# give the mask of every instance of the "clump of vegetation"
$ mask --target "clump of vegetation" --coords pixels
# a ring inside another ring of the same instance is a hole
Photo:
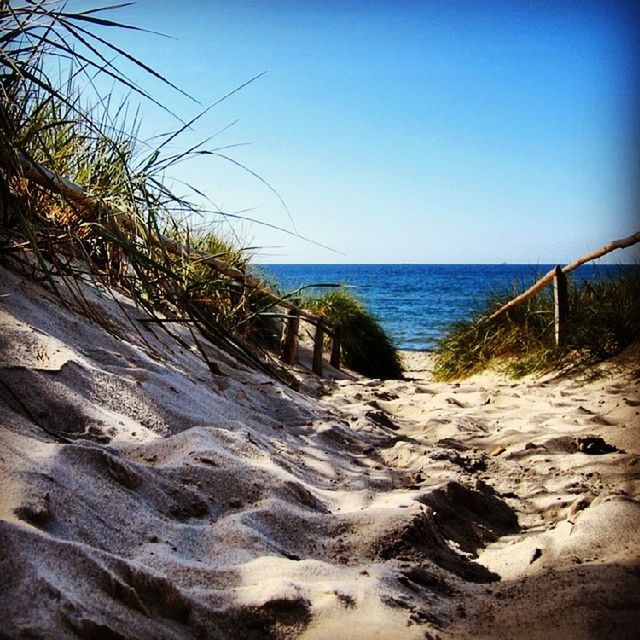
[[[468,319],[453,324],[438,346],[435,353],[434,376],[443,381],[466,377],[490,367],[500,368],[513,377],[599,362],[618,353],[640,337],[640,268],[635,267],[620,268],[616,274],[577,284],[569,281],[569,317],[566,340],[559,346],[555,346],[554,329],[554,304],[552,287],[548,287],[537,295],[491,320],[486,318],[516,295],[514,291],[494,295]]]
[[[402,366],[396,348],[377,318],[351,293],[345,287],[330,292],[319,298],[307,300],[306,307],[324,318],[336,328],[339,333],[342,347],[342,357],[346,366],[368,377],[386,379],[402,379],[403,373]]]
[[[128,64],[181,91],[157,72],[98,34],[101,28],[130,28],[103,14],[121,5],[71,13],[64,2],[47,1],[23,3],[19,6],[0,0],[0,193],[3,203],[0,228],[0,253],[46,281],[63,300],[92,316],[76,280],[87,277],[123,289],[153,316],[161,312],[172,321],[199,328],[203,335],[244,361],[265,369],[264,354],[257,354],[251,340],[263,332],[265,321],[260,313],[276,303],[256,287],[247,286],[243,278],[249,260],[247,254],[209,229],[195,231],[190,222],[205,212],[190,197],[200,192],[181,184],[187,195],[175,192],[166,176],[174,165],[201,154],[220,155],[219,150],[196,145],[176,154],[176,139],[205,112],[186,122],[179,120],[177,128],[151,145],[138,140],[138,116],[129,114],[127,101],[114,105],[95,90],[95,74],[106,76],[129,92],[168,110],[124,74],[120,67]],[[55,67],[68,75],[62,84],[50,77]],[[216,267],[217,260],[226,266],[222,270]],[[165,318],[158,326],[166,329]]]

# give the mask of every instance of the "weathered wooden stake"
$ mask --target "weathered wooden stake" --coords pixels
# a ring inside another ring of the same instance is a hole
[[[568,295],[567,278],[560,266],[556,266],[554,272],[554,290],[555,312],[555,343],[557,346],[563,343],[566,338],[566,330],[568,315]]]
[[[285,364],[292,365],[296,364],[297,356],[299,321],[300,318],[298,309],[292,308],[287,311],[287,317],[284,324],[282,343],[282,359]]]
[[[323,349],[324,329],[323,325],[320,321],[316,326],[314,342],[312,365],[312,370],[317,376],[322,376],[323,368],[323,363],[322,359],[323,353]]]
[[[330,359],[330,365],[339,370],[341,365],[341,329],[337,324],[334,328],[334,334],[332,340],[332,345]]]

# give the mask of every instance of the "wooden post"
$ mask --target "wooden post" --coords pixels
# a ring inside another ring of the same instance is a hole
[[[316,330],[314,339],[314,343],[312,363],[312,370],[317,376],[322,376],[323,370],[323,362],[322,360],[323,350],[324,330],[322,322],[318,322],[316,325]]]
[[[339,325],[334,326],[334,334],[332,340],[332,345],[330,359],[330,365],[339,370],[341,365],[340,361],[341,359],[341,331]]]
[[[282,343],[282,359],[285,364],[292,365],[296,363],[297,357],[299,318],[300,318],[298,309],[292,308],[288,310],[284,325]]]
[[[554,290],[555,312],[555,342],[556,346],[562,344],[566,338],[566,330],[568,314],[568,295],[567,278],[560,266],[556,266],[554,272]]]

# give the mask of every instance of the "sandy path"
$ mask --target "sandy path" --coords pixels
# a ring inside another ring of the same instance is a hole
[[[491,372],[459,383],[443,384],[432,381],[428,354],[404,353],[410,382],[339,382],[333,399],[349,410],[358,412],[354,399],[365,405],[373,403],[393,419],[398,428],[399,442],[382,454],[386,463],[417,478],[413,499],[421,500],[424,491],[453,479],[468,487],[480,482],[492,487],[518,518],[518,530],[485,545],[468,544],[466,550],[477,563],[503,578],[489,587],[473,588],[470,583],[462,587],[450,622],[442,626],[443,637],[530,638],[636,638],[640,614],[640,387],[640,360],[637,347],[586,376],[510,380]],[[461,527],[454,514],[445,510],[439,529]],[[486,509],[486,505],[471,505],[471,521]],[[448,461],[459,465],[459,472],[453,476]],[[473,526],[482,538],[481,522]],[[609,447],[589,438],[602,438]]]
[[[302,366],[297,369],[306,396],[243,367],[212,346],[207,349],[223,375],[211,375],[186,330],[172,326],[182,345],[150,325],[136,333],[126,318],[143,314],[124,298],[116,300],[88,286],[84,290],[102,325],[60,307],[46,290],[2,270],[0,281],[0,574],[0,629],[2,637],[79,638],[551,638],[635,638],[640,608],[638,488],[640,469],[637,353],[603,369],[599,379],[528,380],[513,382],[491,374],[457,384],[435,384],[425,354],[406,355],[413,380],[381,382],[349,378],[318,382]],[[617,449],[597,455],[579,449],[599,448],[587,436],[603,438]]]

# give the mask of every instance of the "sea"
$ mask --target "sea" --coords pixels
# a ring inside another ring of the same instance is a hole
[[[554,266],[546,264],[260,264],[259,268],[269,281],[283,291],[290,292],[305,286],[304,293],[317,294],[331,289],[312,286],[322,284],[343,285],[349,287],[379,319],[397,347],[404,350],[432,351],[451,323],[469,316],[470,312],[483,304],[488,294],[500,291],[512,291],[514,295],[532,284]],[[573,271],[571,275],[576,282],[617,273],[621,269],[638,269],[638,265],[624,265],[587,264]]]

